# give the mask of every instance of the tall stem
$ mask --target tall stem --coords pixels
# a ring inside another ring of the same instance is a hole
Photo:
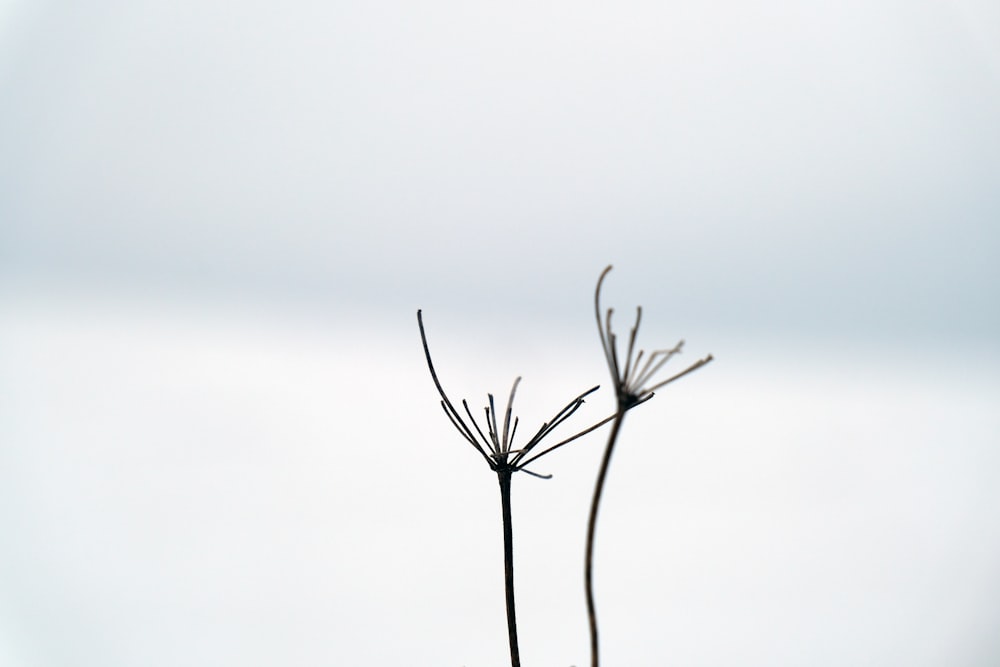
[[[593,590],[593,577],[592,579],[594,543],[597,516],[606,476],[612,454],[625,413],[625,409],[620,405],[618,412],[613,423],[605,450],[594,490],[589,519],[586,546],[585,571],[585,584],[590,632],[591,662],[592,667],[598,667],[599,663],[598,646],[598,633],[596,613]]]
[[[512,667],[520,667],[520,663],[516,623],[513,572],[512,527],[511,502],[511,478],[512,472],[508,470],[500,470],[498,474],[501,498],[504,542],[504,562],[507,620],[509,642]]]

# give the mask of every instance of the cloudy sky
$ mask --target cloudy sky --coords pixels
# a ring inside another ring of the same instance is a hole
[[[490,474],[439,413],[416,338],[415,310],[423,308],[444,383],[475,404],[522,374],[521,420],[536,422],[584,388],[605,381],[589,300],[598,273],[613,262],[606,298],[624,314],[644,304],[644,345],[661,348],[686,337],[690,360],[712,351],[718,361],[648,403],[628,426],[609,488],[598,563],[610,663],[637,665],[992,665],[1000,658],[1000,530],[1000,343],[1000,9],[989,0],[741,3],[397,2],[61,2],[0,1],[0,533],[0,662],[14,667],[249,664],[502,665],[505,653],[495,490]],[[551,458],[552,481],[516,480],[524,661],[566,666],[587,660],[580,567],[586,501],[602,441],[599,435]],[[599,392],[580,421],[603,417],[612,401]]]

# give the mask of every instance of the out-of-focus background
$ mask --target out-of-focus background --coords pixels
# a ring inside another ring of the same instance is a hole
[[[718,360],[660,393],[627,420],[602,507],[596,568],[605,663],[630,666],[997,665],[1000,645],[1000,8],[987,0],[812,3],[378,2],[0,1],[0,665],[15,667],[286,665],[505,665],[506,657],[496,478],[442,416],[420,349],[415,313],[421,307],[444,386],[477,407],[524,375],[516,407],[526,433],[582,389],[607,380],[593,322],[592,290],[601,269],[613,262],[604,297],[625,329],[635,304],[644,304],[643,347],[687,346],[676,368],[711,351]],[[588,661],[581,567],[586,508],[605,433],[597,433],[537,463],[553,480],[516,477],[514,503],[521,651],[526,664],[576,666]],[[579,428],[608,414],[614,402],[605,386],[573,419]]]

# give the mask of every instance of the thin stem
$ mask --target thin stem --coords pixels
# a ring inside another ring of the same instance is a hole
[[[599,389],[599,384],[582,393],[575,398],[554,416],[551,421],[543,423],[537,433],[522,447],[520,452],[512,461],[516,468],[521,468],[521,461],[550,433],[573,414],[584,402],[584,398]],[[567,442],[592,429],[588,429],[564,441]]]
[[[501,497],[504,544],[504,562],[507,620],[511,662],[512,667],[520,667],[520,662],[516,626],[513,570],[512,527],[511,502],[511,481],[512,469],[498,470],[498,475]]]
[[[612,415],[574,435],[569,437],[533,456],[524,461],[515,462],[518,470],[523,470],[524,466],[528,465],[535,460],[585,435],[609,422],[614,419],[617,415]]]
[[[626,411],[626,407],[620,404],[619,409],[615,417],[601,464],[594,491],[588,524],[585,565],[585,584],[590,635],[591,657],[591,667],[598,667],[599,663],[598,646],[598,633],[596,613],[593,590],[593,558],[596,524],[599,506],[606,476],[612,454]]]
[[[492,466],[492,461],[490,457],[476,441],[470,429],[464,423],[460,415],[445,393],[436,373],[430,354],[422,319],[422,310],[417,310],[417,317],[425,356],[432,379],[442,399],[442,404],[446,413],[460,433],[475,447],[488,463]],[[465,406],[466,412],[469,412],[467,404]],[[474,426],[476,420],[472,419]]]
[[[713,361],[714,357],[710,354],[708,356],[696,362],[691,366],[677,374],[651,387],[647,391],[654,391],[684,376]]]

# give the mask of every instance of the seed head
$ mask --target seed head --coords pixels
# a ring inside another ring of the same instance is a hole
[[[659,370],[674,356],[681,353],[684,341],[680,341],[672,348],[655,350],[647,356],[644,363],[645,350],[640,349],[634,357],[636,339],[642,315],[641,306],[637,307],[636,319],[630,333],[624,366],[620,362],[617,351],[617,338],[612,329],[611,322],[613,309],[608,308],[603,317],[600,302],[600,293],[603,281],[612,268],[610,264],[604,270],[599,278],[595,292],[595,313],[602,346],[613,381],[620,410],[627,410],[652,397],[656,390],[670,383],[712,361],[711,355],[699,360],[684,370],[659,382],[647,386]]]
[[[488,404],[484,407],[486,432],[482,429],[472,413],[466,400],[461,401],[466,420],[447,396],[439,380],[432,361],[422,320],[422,312],[418,309],[417,318],[426,359],[431,376],[440,395],[442,408],[455,428],[482,456],[495,472],[511,472],[522,471],[538,477],[547,478],[551,475],[540,475],[527,470],[525,466],[544,455],[594,430],[612,419],[613,415],[539,452],[534,451],[544,438],[576,412],[583,403],[585,398],[597,390],[600,386],[594,386],[575,397],[551,419],[543,424],[523,445],[515,448],[514,443],[519,420],[515,415],[511,423],[513,402],[521,377],[515,379],[511,388],[503,418],[502,432],[497,421],[497,411],[493,394],[488,394]]]

